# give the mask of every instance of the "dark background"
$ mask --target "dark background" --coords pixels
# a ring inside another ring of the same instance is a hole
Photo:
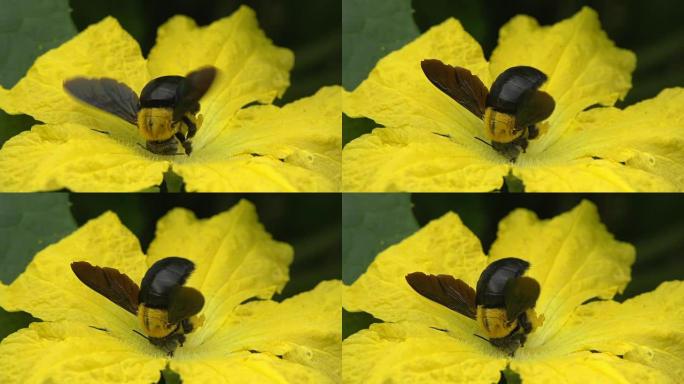
[[[486,254],[496,237],[498,222],[516,208],[526,208],[536,212],[541,219],[548,219],[572,209],[583,199],[591,200],[598,208],[600,219],[616,239],[634,245],[637,250],[636,261],[632,269],[632,279],[623,294],[616,297],[618,301],[655,289],[661,282],[669,280],[684,280],[684,196],[675,194],[489,194],[413,194],[414,213],[421,228],[429,221],[439,217],[450,210],[458,213],[466,226],[470,228],[482,242]]]
[[[115,17],[121,24],[140,44],[145,57],[155,42],[157,28],[172,16],[182,13],[192,18],[201,26],[207,25],[216,20],[230,15],[242,4],[247,5],[255,11],[261,27],[269,38],[277,45],[288,48],[295,53],[295,66],[291,74],[291,84],[282,100],[275,102],[280,105],[314,93],[322,86],[339,84],[341,80],[341,9],[340,0],[182,0],[158,1],[123,0],[70,0],[73,21],[79,31],[109,15]]]
[[[311,289],[323,280],[341,278],[341,198],[339,194],[144,194],[70,194],[71,210],[79,227],[89,220],[98,216],[108,210],[115,212],[124,224],[140,239],[141,246],[144,252],[154,237],[155,226],[157,221],[170,210],[176,207],[183,207],[191,210],[200,218],[207,218],[229,209],[243,198],[253,203],[256,207],[260,221],[275,240],[288,243],[294,247],[294,260],[290,270],[290,281],[278,299]]]
[[[548,1],[539,0],[495,1],[439,0],[413,0],[414,20],[422,32],[450,17],[454,17],[460,20],[466,29],[482,46],[487,59],[497,44],[499,28],[517,14],[526,14],[536,18],[541,25],[550,25],[570,17],[586,5],[598,12],[602,28],[618,47],[633,51],[637,57],[637,66],[632,79],[633,86],[623,102],[618,103],[618,106],[630,105],[637,101],[654,97],[664,88],[684,85],[684,13],[684,2],[669,0],[638,0],[624,1],[606,0],[588,1],[570,0]]]

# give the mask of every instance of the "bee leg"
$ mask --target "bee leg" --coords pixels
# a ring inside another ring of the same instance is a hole
[[[538,137],[540,133],[540,132],[536,125],[532,125],[528,126],[528,139],[534,139]]]
[[[532,330],[533,327],[531,322],[529,320],[526,313],[523,312],[518,318],[518,322],[522,328],[524,332],[524,334],[529,334]]]
[[[188,139],[194,137],[197,131],[197,125],[186,115],[182,117],[183,124],[184,122],[188,129],[187,136],[186,136]]]
[[[190,319],[185,319],[183,320],[182,320],[180,325],[181,325],[184,334],[186,334],[192,332],[193,328],[193,324],[191,323]]]
[[[180,142],[184,149],[186,155],[190,155],[192,151],[192,146],[190,141],[186,139],[186,138],[182,133],[178,132],[175,135],[176,139]]]

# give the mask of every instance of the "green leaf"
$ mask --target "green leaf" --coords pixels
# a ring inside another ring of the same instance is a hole
[[[351,118],[344,114],[343,115],[343,128],[342,132],[343,136],[343,146],[354,139],[364,134],[369,133],[378,126],[373,120],[366,118]]]
[[[514,371],[511,370],[510,367],[506,367],[504,371],[502,371],[502,374],[503,378],[501,382],[505,384],[521,384],[521,379],[519,375],[519,374]]]
[[[505,176],[504,175],[505,191],[511,193],[519,193],[524,192],[524,184],[522,180],[518,178],[509,171],[509,174]]]
[[[184,183],[182,177],[174,172],[170,169],[164,173],[164,179],[161,190],[165,192],[173,193],[177,193],[182,192],[184,187]]]
[[[419,228],[411,210],[412,206],[409,194],[392,193],[394,194],[343,194],[342,199],[343,204],[342,225],[342,255],[343,281],[347,284],[353,283],[367,268],[379,252],[403,239],[414,232]]]
[[[0,83],[4,87],[8,88],[14,85],[25,73],[38,56],[46,51],[59,45],[77,33],[70,16],[70,8],[67,0],[0,0],[0,46],[2,50],[0,54]]]
[[[390,52],[399,48],[419,35],[419,31],[413,20],[411,4],[411,0],[343,0],[342,5],[342,82],[345,88],[349,90],[354,89],[368,74],[378,60]]]
[[[24,270],[32,258],[38,251],[59,240],[76,229],[76,224],[70,212],[70,205],[67,193],[50,193],[48,194],[4,194],[0,200],[0,263],[3,267],[0,271],[0,281],[9,284]]]
[[[1,308],[0,309],[0,340],[2,340],[9,335],[22,328],[27,327],[30,323],[39,320],[34,318],[29,314],[25,312],[8,312]]]
[[[161,190],[160,186],[153,186],[141,190],[136,193],[159,193]]]
[[[179,374],[171,370],[169,366],[168,366],[163,370],[161,372],[161,377],[159,381],[160,384],[178,384],[183,383]]]

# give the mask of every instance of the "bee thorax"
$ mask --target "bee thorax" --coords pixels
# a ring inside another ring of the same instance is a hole
[[[523,130],[516,128],[516,119],[514,115],[509,114],[497,111],[490,107],[485,110],[484,123],[485,121],[485,132],[489,139],[495,142],[502,143],[509,143],[522,135]]]
[[[170,108],[143,108],[138,113],[138,125],[140,133],[145,140],[150,141],[163,141],[173,137],[177,130],[177,126],[173,124],[173,110]]]
[[[138,310],[138,316],[143,329],[147,335],[153,338],[162,338],[169,335],[177,328],[177,324],[170,324],[168,321],[168,310],[150,308],[141,303]]]

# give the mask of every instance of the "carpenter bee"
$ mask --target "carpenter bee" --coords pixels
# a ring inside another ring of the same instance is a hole
[[[99,109],[117,116],[138,127],[139,133],[146,141],[146,149],[155,154],[168,155],[177,154],[177,143],[181,144],[187,156],[192,152],[191,140],[202,123],[202,116],[196,116],[200,108],[199,100],[208,91],[216,76],[216,69],[212,67],[203,67],[184,76],[164,76],[153,79],[141,90],[140,98],[129,86],[110,78],[91,79],[78,77],[64,81],[63,88],[75,98]]]
[[[81,261],[71,263],[71,268],[80,281],[109,300],[138,317],[146,338],[150,343],[161,348],[171,357],[177,347],[183,345],[186,335],[202,324],[204,318],[196,316],[204,306],[204,297],[197,289],[183,286],[195,267],[192,261],[179,257],[168,257],[155,262],[147,271],[142,280],[140,288],[130,277],[113,268],[93,266],[87,262]]]
[[[524,346],[528,334],[541,325],[543,321],[543,316],[538,316],[534,309],[540,290],[539,282],[522,274],[529,268],[529,262],[516,258],[503,258],[493,262],[484,269],[480,276],[475,290],[466,283],[449,275],[430,275],[420,272],[410,273],[405,277],[409,285],[419,294],[478,322],[491,344],[512,356],[518,348]]]
[[[497,77],[489,91],[479,78],[465,68],[450,66],[438,60],[432,59],[420,62],[422,69],[427,78],[438,88],[476,116],[484,121],[486,137],[491,141],[491,146],[513,163],[521,153],[526,151],[528,140],[538,138],[540,131],[536,124],[548,118],[555,108],[555,102],[549,94],[537,89],[548,79],[546,75],[537,69],[529,66],[518,66],[507,69]]]

